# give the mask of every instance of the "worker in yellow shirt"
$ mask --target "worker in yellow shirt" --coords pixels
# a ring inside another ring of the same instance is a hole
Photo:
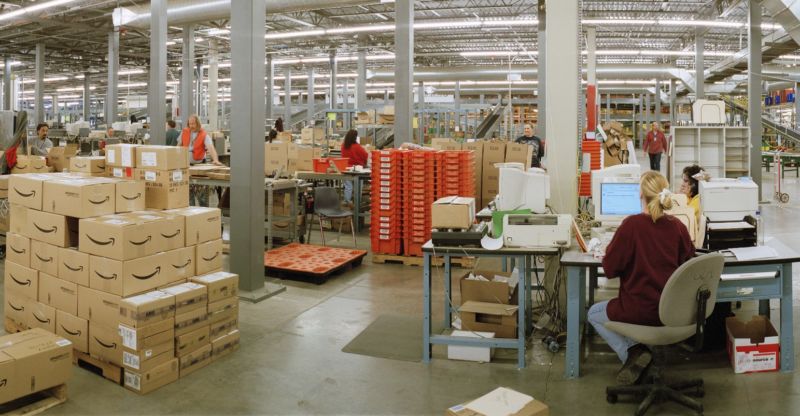
[[[701,167],[697,165],[692,165],[684,168],[682,174],[683,179],[680,192],[686,195],[688,201],[688,205],[694,209],[698,227],[700,224],[700,206],[699,181],[708,179],[707,175]]]

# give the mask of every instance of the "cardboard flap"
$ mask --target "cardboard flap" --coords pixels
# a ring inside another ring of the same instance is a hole
[[[468,301],[462,305],[459,309],[462,312],[466,312],[487,314],[505,316],[513,316],[518,310],[518,305],[509,305],[494,303]]]

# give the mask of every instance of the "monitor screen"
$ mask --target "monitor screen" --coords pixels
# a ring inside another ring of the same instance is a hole
[[[601,214],[611,216],[621,216],[634,215],[642,212],[642,208],[640,198],[639,183],[601,183]]]

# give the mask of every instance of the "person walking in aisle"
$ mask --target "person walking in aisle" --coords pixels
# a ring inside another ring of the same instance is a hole
[[[189,161],[191,165],[205,163],[208,155],[211,157],[211,162],[215,165],[223,165],[219,161],[218,156],[211,137],[202,127],[197,115],[191,115],[188,119],[187,127],[181,132],[181,146],[189,148]],[[190,205],[194,205],[196,200],[196,206],[208,207],[208,187],[204,186],[192,185],[190,188]]]
[[[178,140],[180,136],[180,132],[176,128],[176,122],[173,120],[167,120],[166,143],[167,146],[178,146]]]
[[[648,132],[642,149],[648,154],[650,162],[650,169],[656,171],[660,171],[661,167],[660,163],[662,157],[662,153],[666,152],[667,148],[667,142],[664,134],[660,129],[658,122],[653,122],[651,126],[651,130]]]
[[[544,143],[542,139],[534,135],[534,126],[525,123],[523,131],[523,136],[518,137],[514,143],[531,145],[533,148],[533,154],[531,167],[542,168],[541,161],[544,156]]]

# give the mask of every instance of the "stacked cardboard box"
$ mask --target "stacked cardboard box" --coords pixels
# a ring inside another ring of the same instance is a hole
[[[0,337],[2,368],[2,376],[0,394],[0,403],[6,403],[15,399],[65,384],[70,378],[72,371],[71,359],[72,355],[72,348],[69,341],[43,330],[37,328]],[[6,409],[9,414],[37,414],[36,410],[30,411]]]
[[[186,311],[186,295],[171,292],[168,286],[199,285],[186,283],[192,277],[220,271],[222,266],[221,215],[220,209],[191,207],[162,211],[143,211],[146,205],[144,182],[63,174],[11,175],[9,182],[12,219],[7,239],[8,255],[5,267],[6,317],[18,328],[40,327],[70,340],[76,350],[102,361],[114,364],[126,369],[125,386],[143,394],[177,379],[180,361],[176,352],[177,325]],[[223,290],[228,299],[225,307],[215,306],[212,311],[235,310],[235,322],[238,318],[238,304],[233,301],[238,281],[236,276],[234,285]],[[207,302],[207,289],[202,288],[201,301],[192,297],[188,303],[203,305],[199,314],[205,320],[210,312]],[[237,327],[234,323],[224,335]]]
[[[181,359],[181,377],[192,371],[193,361],[201,360],[210,355],[212,362],[228,354],[238,348],[239,342],[238,317],[238,275],[225,272],[216,272],[192,278],[191,282],[205,286],[207,295],[207,321],[208,335],[206,339],[209,345],[199,340],[195,353],[190,350],[186,353],[192,358]]]
[[[40,156],[18,155],[16,164],[11,171],[12,174],[34,173],[45,173],[50,172],[54,169],[47,165],[46,157]]]
[[[146,182],[146,202],[148,208],[159,209],[170,209],[186,207],[189,202],[189,174],[188,170],[189,162],[188,148],[177,146],[140,146],[135,149],[136,157],[136,168],[134,172],[135,179]]]
[[[71,143],[64,146],[53,146],[48,152],[49,163],[55,172],[61,172],[71,167],[71,158],[77,155],[79,149],[77,143]]]

